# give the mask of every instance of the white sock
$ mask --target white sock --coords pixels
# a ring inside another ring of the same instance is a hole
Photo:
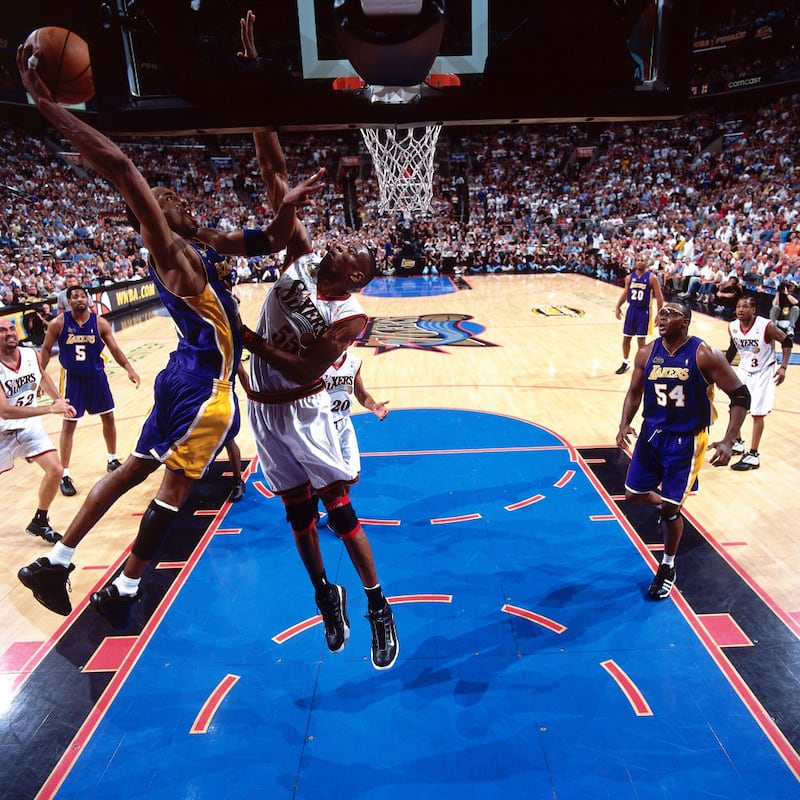
[[[47,557],[51,564],[68,567],[75,552],[75,547],[69,547],[58,541],[52,548],[48,554]]]
[[[110,453],[108,454],[107,455],[107,461],[110,462],[113,460],[118,460],[118,457],[116,453],[112,454]]]
[[[63,468],[62,477],[69,477],[70,473],[68,468]]]
[[[673,567],[675,559],[675,555],[669,555],[664,553],[662,557],[662,562],[660,563]]]
[[[136,594],[140,583],[141,578],[129,578],[124,573],[120,573],[120,575],[112,582],[122,596],[132,596]]]

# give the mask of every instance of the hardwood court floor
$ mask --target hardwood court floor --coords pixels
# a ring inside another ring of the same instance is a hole
[[[496,275],[466,278],[467,289],[421,297],[364,295],[363,303],[372,320],[358,353],[364,360],[363,380],[377,400],[389,399],[391,409],[460,409],[516,417],[550,430],[574,447],[606,453],[613,445],[628,377],[613,374],[620,361],[621,324],[612,313],[620,289],[575,275],[515,276]],[[745,473],[707,467],[702,471],[700,492],[687,501],[686,510],[707,540],[712,541],[741,574],[748,578],[767,601],[787,617],[800,624],[800,589],[795,575],[799,546],[793,533],[800,513],[798,470],[792,459],[800,421],[797,377],[793,366],[784,385],[778,389],[776,408],[767,420],[760,471]],[[23,532],[34,506],[41,472],[37,467],[20,463],[2,478],[7,511],[0,529],[4,565],[0,586],[0,657],[4,664],[18,663],[22,654],[55,633],[65,621],[38,606],[16,580],[16,570],[46,550]],[[152,381],[175,340],[169,319],[154,317],[118,332],[119,342],[143,378],[143,386],[135,392],[115,364],[110,369],[117,406],[120,455],[129,452],[151,400]],[[141,513],[160,479],[157,475],[122,499],[81,546],[72,579],[74,604],[82,600],[131,542]],[[63,529],[92,482],[103,474],[105,453],[98,421],[91,419],[78,423],[72,469],[80,494],[74,498],[57,497],[50,516],[57,529]],[[697,314],[690,330],[720,348],[728,345],[724,322]],[[237,286],[244,321],[254,323],[266,286]],[[246,421],[239,441],[245,459],[255,455]],[[720,435],[727,415],[726,402],[719,401],[720,418],[711,436]],[[58,420],[45,417],[46,428],[57,440]],[[381,427],[402,423],[403,414],[390,415]],[[464,426],[462,447],[478,433]],[[7,673],[1,676],[4,691],[10,684]],[[750,420],[744,426],[744,438],[749,440]]]

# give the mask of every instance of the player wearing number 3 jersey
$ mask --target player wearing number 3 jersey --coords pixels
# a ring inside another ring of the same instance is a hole
[[[744,441],[738,440],[734,447],[734,454],[741,454],[742,458],[730,467],[737,471],[746,471],[760,468],[759,447],[764,428],[765,417],[773,409],[776,389],[785,379],[794,341],[773,322],[757,315],[757,301],[754,295],[747,295],[739,300],[736,307],[736,319],[729,324],[730,342],[726,356],[731,363],[738,352],[739,358],[737,373],[752,395],[750,411],[753,423],[751,446],[749,451],[745,452]],[[775,349],[775,341],[780,344],[782,352],[781,364],[778,365]]]
[[[733,443],[737,437],[750,401],[748,390],[733,371],[721,351],[710,347],[700,339],[687,333],[692,314],[687,306],[677,303],[668,303],[658,313],[658,325],[660,337],[639,350],[636,356],[630,386],[625,398],[617,439],[618,446],[627,449],[630,435],[635,433],[630,425],[643,399],[642,427],[632,455],[626,479],[626,499],[633,503],[658,506],[664,541],[664,556],[648,593],[652,599],[665,599],[675,583],[674,560],[683,531],[683,520],[680,513],[685,498],[695,486],[706,449],[715,448],[711,461],[713,466],[723,466],[730,461]],[[723,439],[708,445],[708,429],[714,419],[713,392],[715,384],[731,399],[729,423]]]

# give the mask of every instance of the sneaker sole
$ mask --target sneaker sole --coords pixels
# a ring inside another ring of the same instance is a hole
[[[675,586],[675,581],[672,581],[666,589],[665,593],[661,594],[657,592],[653,591],[649,588],[648,591],[648,597],[654,601],[658,601],[667,599],[670,595]]]
[[[59,542],[62,538],[61,534],[54,532],[56,538],[48,537],[39,532],[35,531],[31,531],[30,529],[26,528],[25,532],[29,535],[36,538],[41,538],[49,544],[54,544]]]
[[[338,653],[345,649],[350,637],[350,629],[349,620],[346,607],[347,599],[347,592],[345,586],[340,586],[341,593],[342,615],[344,626],[344,639],[342,645],[337,649],[330,652]]]
[[[329,651],[332,653],[338,653],[344,650],[348,642],[350,635],[349,619],[347,615],[346,605],[347,601],[347,591],[345,587],[340,585],[336,585],[339,595],[341,604],[344,627],[343,642],[339,648],[331,649],[329,645]],[[324,627],[324,618],[323,620],[323,629]],[[326,638],[326,645],[327,643],[327,636]]]
[[[731,465],[731,469],[735,471],[748,471],[758,469],[760,465],[743,465],[735,464]]]

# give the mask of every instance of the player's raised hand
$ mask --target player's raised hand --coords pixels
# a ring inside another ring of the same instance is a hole
[[[240,32],[242,44],[244,50],[237,53],[237,55],[252,58],[258,58],[258,54],[256,48],[254,38],[254,31],[255,15],[252,10],[248,10],[245,17],[240,19]]]
[[[324,167],[311,176],[287,191],[282,200],[283,204],[298,206],[302,206],[309,205],[312,201],[310,195],[320,191],[325,185],[323,178],[326,171]]]

